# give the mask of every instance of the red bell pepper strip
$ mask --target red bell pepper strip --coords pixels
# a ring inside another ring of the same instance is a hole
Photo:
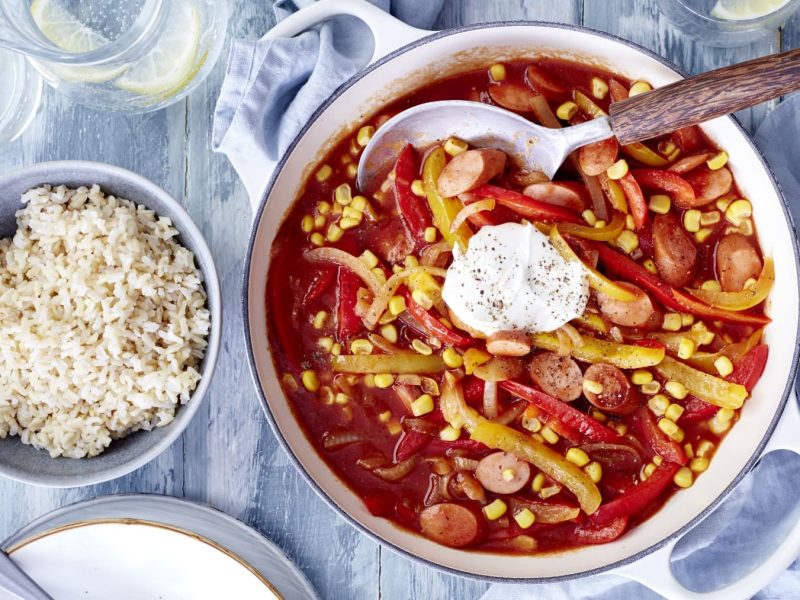
[[[462,386],[466,403],[469,405],[480,405],[483,401],[485,382],[478,378],[468,374],[462,381]]]
[[[572,407],[568,404],[531,387],[512,381],[499,382],[499,386],[512,394],[525,400],[557,418],[570,428],[581,434],[590,440],[598,442],[607,442],[624,443],[617,432],[589,416]]]
[[[642,191],[639,185],[629,171],[625,176],[616,181],[623,190],[626,196],[629,210],[634,222],[634,226],[638,230],[646,226],[648,222],[648,208]]]
[[[720,408],[691,395],[684,404],[685,409],[678,422],[682,426],[688,425],[711,418],[718,412]]]
[[[304,297],[304,304],[308,304],[319,298],[327,289],[333,281],[336,274],[336,268],[328,266],[321,266],[314,274]]]
[[[678,443],[671,439],[659,429],[653,414],[646,406],[642,406],[633,417],[647,446],[656,454],[661,456],[666,460],[681,465],[685,465],[688,461],[685,451]]]
[[[563,222],[582,223],[581,219],[573,212],[565,208],[543,202],[517,192],[497,186],[486,184],[471,191],[475,198],[493,198],[497,203],[510,209],[524,217],[538,222]]]
[[[623,534],[627,527],[628,521],[627,516],[621,516],[599,525],[591,518],[580,523],[567,523],[557,526],[537,531],[537,538],[555,542],[565,542],[571,545],[603,544],[613,541]]]
[[[429,311],[425,309],[415,301],[414,301],[410,292],[405,288],[403,292],[406,302],[406,308],[411,316],[419,322],[432,335],[445,344],[457,347],[463,347],[468,346],[472,343],[472,339],[446,327],[442,322]]]
[[[361,319],[355,312],[358,289],[363,286],[362,280],[348,269],[343,267],[338,269],[337,315],[337,335],[340,342],[344,343],[363,329],[363,324]]]
[[[681,312],[687,312],[697,316],[737,323],[760,326],[767,324],[772,321],[766,316],[729,311],[710,306],[668,285],[657,276],[626,256],[614,250],[606,244],[597,244],[593,246],[598,250],[600,262],[607,268],[621,277],[646,289],[660,302],[665,306]]]
[[[749,352],[735,363],[733,372],[726,378],[728,381],[742,385],[750,392],[758,381],[763,373],[768,358],[769,350],[768,345],[762,344],[755,347]]]
[[[694,190],[690,184],[681,176],[673,172],[657,169],[636,169],[629,172],[636,180],[640,185],[646,188],[653,188],[664,191],[672,195],[676,206],[684,208],[694,206],[696,199]]]
[[[426,228],[432,226],[431,214],[425,199],[414,194],[411,188],[412,182],[419,176],[419,166],[415,150],[409,143],[399,155],[394,168],[395,178],[394,182],[396,202],[399,214],[409,233],[418,245],[425,244],[424,236]]]
[[[397,443],[394,450],[394,462],[398,463],[409,458],[425,447],[432,440],[431,436],[422,432],[410,430],[412,431],[405,431]]]
[[[629,517],[638,513],[650,506],[673,482],[673,478],[680,466],[674,463],[665,461],[645,480],[609,502],[604,504],[588,519],[596,525],[607,525],[622,517]]]

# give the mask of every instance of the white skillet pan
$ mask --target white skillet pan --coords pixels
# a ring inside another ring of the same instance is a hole
[[[611,543],[554,555],[530,556],[479,553],[444,547],[369,514],[361,501],[327,465],[301,431],[281,391],[267,340],[264,296],[271,246],[281,221],[295,199],[308,172],[341,136],[383,105],[435,79],[497,61],[545,54],[595,62],[632,79],[644,79],[659,87],[682,78],[675,68],[661,57],[620,38],[579,27],[537,22],[492,23],[435,32],[413,29],[361,0],[321,0],[280,23],[269,35],[275,37],[292,36],[333,16],[350,14],[366,22],[375,37],[373,62],[340,87],[310,120],[281,161],[256,210],[245,273],[243,305],[249,360],[265,411],[275,433],[314,489],[360,531],[410,558],[458,574],[487,580],[540,582],[572,579],[609,570],[644,584],[666,597],[718,599],[745,598],[754,594],[791,563],[800,552],[800,523],[794,525],[773,555],[730,587],[708,593],[694,593],[684,588],[673,575],[668,562],[674,546],[684,534],[710,513],[765,453],[784,448],[800,452],[800,414],[792,386],[797,359],[798,323],[798,251],[793,227],[785,202],[764,160],[750,138],[733,118],[721,118],[705,124],[704,131],[730,155],[730,166],[744,195],[754,203],[754,218],[764,253],[774,258],[777,275],[768,310],[773,322],[766,328],[765,341],[770,345],[770,357],[764,375],[741,412],[741,419],[722,442],[708,471],[690,488],[675,494],[656,515]]]

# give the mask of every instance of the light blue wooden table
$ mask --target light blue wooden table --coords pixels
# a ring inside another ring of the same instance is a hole
[[[213,383],[201,411],[181,439],[155,461],[124,478],[101,485],[71,490],[47,490],[0,480],[0,540],[35,518],[65,504],[101,495],[125,492],[143,492],[181,496],[206,502],[254,526],[280,545],[304,570],[323,598],[349,599],[354,598],[478,598],[488,585],[447,575],[410,562],[360,535],[315,495],[290,464],[264,420],[246,364],[240,304],[242,269],[252,214],[244,190],[225,158],[210,151],[211,120],[226,61],[222,58],[210,78],[186,100],[158,113],[129,118],[85,109],[48,90],[35,121],[18,142],[0,148],[0,169],[57,159],[81,159],[101,161],[129,168],[158,183],[184,204],[207,237],[220,272],[226,310],[221,354]],[[800,20],[798,16],[764,41],[735,49],[714,49],[686,39],[659,14],[654,0],[447,0],[436,29],[495,20],[529,19],[582,24],[627,38],[673,60],[684,72],[693,73],[799,46]],[[235,0],[229,31],[233,37],[257,39],[273,24],[272,0]],[[772,106],[764,105],[739,114],[746,128],[755,129]]]

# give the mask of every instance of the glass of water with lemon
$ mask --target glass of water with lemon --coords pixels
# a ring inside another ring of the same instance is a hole
[[[216,61],[223,47],[228,17],[228,0],[1,0],[0,5],[0,45],[27,55],[29,61],[51,86],[82,104],[119,112],[145,112],[159,109],[184,97],[206,77]]]
[[[658,0],[659,9],[679,29],[711,46],[724,47],[731,47],[750,43],[771,35],[800,7],[800,0]]]

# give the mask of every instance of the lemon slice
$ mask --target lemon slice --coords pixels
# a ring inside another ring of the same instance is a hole
[[[70,53],[84,53],[94,51],[110,42],[105,37],[85,26],[61,4],[56,0],[34,0],[30,7],[32,17],[43,34],[57,46]],[[67,81],[97,83],[110,80],[124,72],[127,66],[97,66],[77,67],[48,63],[42,67],[51,72],[56,76]]]
[[[747,20],[759,18],[770,14],[778,10],[788,3],[791,0],[718,0],[710,13],[712,17],[725,20]]]
[[[189,82],[198,68],[198,50],[202,27],[202,19],[201,14],[193,0],[176,0],[171,7],[167,26],[161,37],[151,50],[114,83],[119,88],[141,96],[151,96],[162,95],[166,92],[175,92]]]

